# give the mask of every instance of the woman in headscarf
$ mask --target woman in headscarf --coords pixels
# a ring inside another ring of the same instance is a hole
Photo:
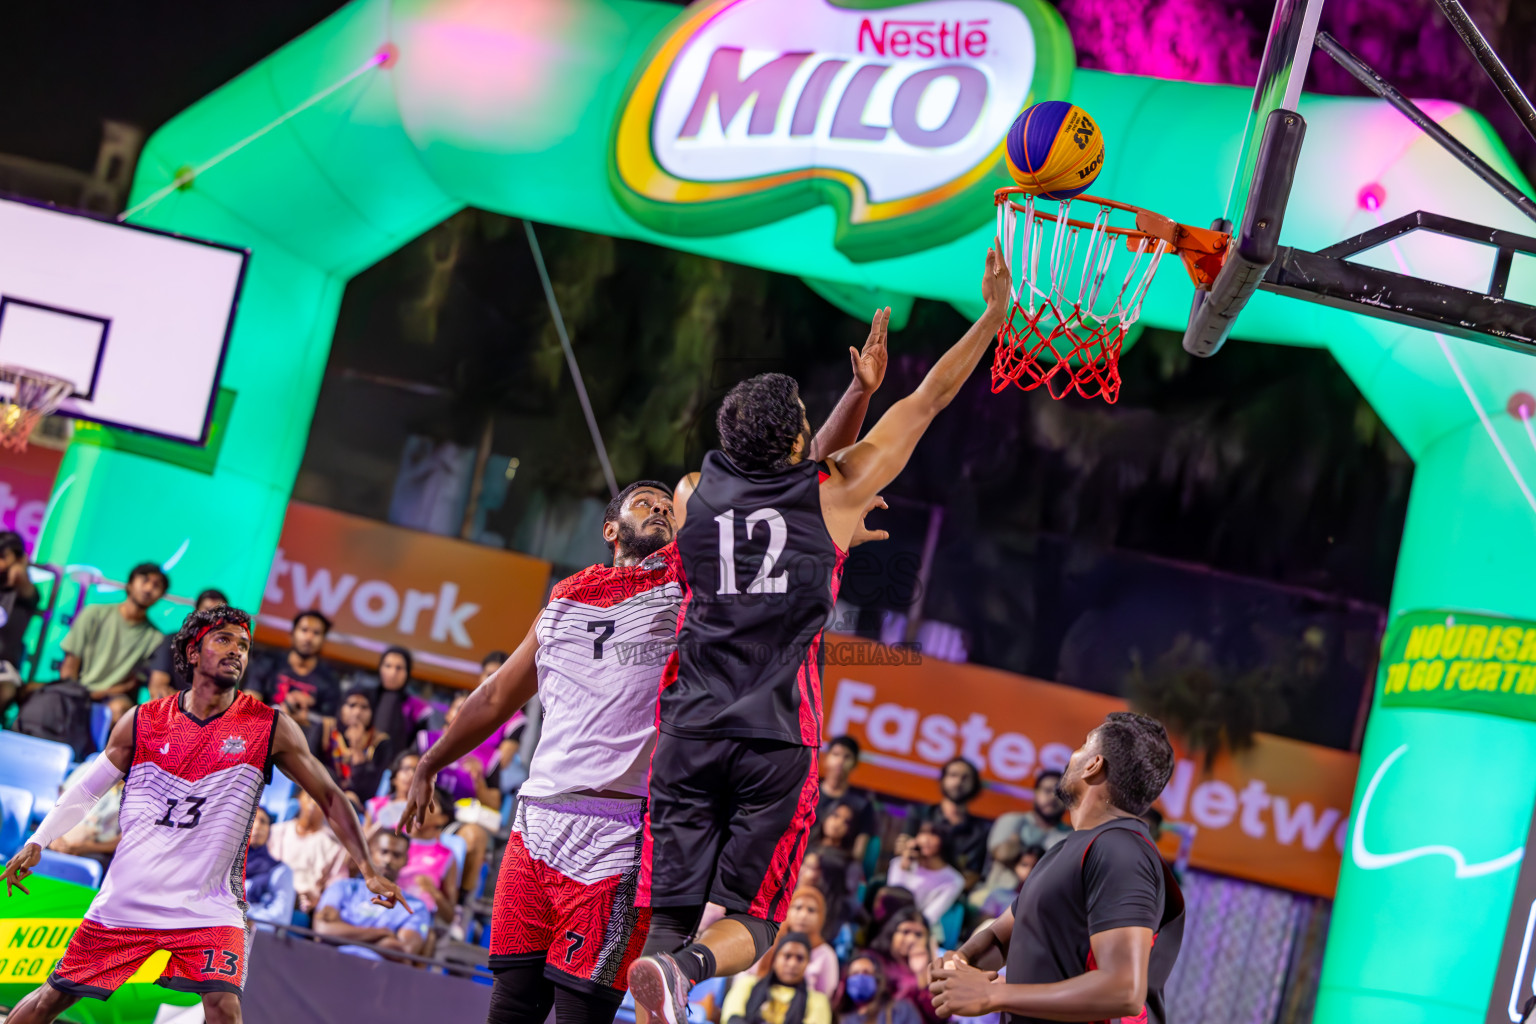
[[[326,764],[340,788],[350,795],[359,808],[376,795],[388,763],[388,735],[374,726],[374,706],[369,694],[363,690],[354,690],[345,697],[340,709],[338,723],[327,738],[324,750]]]
[[[810,959],[811,939],[803,933],[787,931],[782,933],[768,960],[767,968],[762,977],[746,976],[739,977],[726,996],[721,1013],[722,1024],[831,1024],[831,1006],[827,996],[807,985],[806,972]]]

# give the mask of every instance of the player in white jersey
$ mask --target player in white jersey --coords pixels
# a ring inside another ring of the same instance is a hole
[[[543,712],[540,738],[519,795],[513,828],[496,887],[489,962],[497,977],[488,1018],[491,1024],[543,1024],[553,1006],[559,1024],[610,1024],[625,991],[628,967],[644,945],[651,911],[635,907],[650,756],[655,740],[656,704],[661,678],[673,650],[685,586],[675,545],[670,487],[642,480],[623,489],[606,507],[603,535],[615,554],[613,566],[592,566],[556,585],[547,606],[510,659],[477,689],[416,769],[399,827],[407,830],[426,812],[437,773],[486,740],[537,692]],[[870,396],[879,385],[887,362],[883,324],[860,350],[850,349],[855,379],[812,444],[815,451],[833,452],[855,441]]]
[[[239,610],[222,605],[189,614],[174,641],[177,673],[193,680],[189,690],[151,701],[127,713],[113,729],[106,748],[77,785],[66,792],[3,872],[8,896],[32,872],[47,845],[69,830],[126,775],[120,811],[121,840],[101,888],[47,983],[23,999],[7,1018],[15,1024],[48,1024],[84,996],[106,999],[158,949],[171,955],[158,984],[176,991],[202,993],[205,1018],[211,1024],[239,1023],[249,950],[244,881],[246,848],[260,793],[275,764],[326,809],[329,822],[381,906],[404,902],[395,883],[381,875],[371,860],[353,806],[310,752],[304,734],[289,716],[237,690],[249,660],[251,617]]]

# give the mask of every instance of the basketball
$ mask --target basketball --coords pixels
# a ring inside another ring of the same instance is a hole
[[[1005,153],[1010,174],[1018,184],[1031,194],[1049,200],[1068,200],[1080,194],[1090,187],[1104,165],[1104,142],[1100,128],[1090,115],[1078,106],[1062,101],[1046,101],[1028,107],[1020,113],[1008,132]]]

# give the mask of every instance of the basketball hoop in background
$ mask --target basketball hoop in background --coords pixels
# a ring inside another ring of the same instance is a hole
[[[74,382],[23,367],[11,365],[0,365],[0,385],[7,393],[0,396],[0,447],[17,452],[25,451],[31,433],[41,419],[55,411],[64,400],[74,393]]]
[[[999,332],[992,373],[992,392],[999,393],[1011,384],[1027,391],[1043,386],[1054,399],[1074,393],[1115,403],[1121,390],[1118,363],[1127,333],[1139,317],[1145,296],[1164,255],[1177,252],[1198,289],[1209,289],[1228,249],[1229,236],[1219,231],[1188,226],[1139,207],[1086,195],[1052,204],[1017,186],[995,192],[999,236],[1011,281],[1011,305],[1007,321]],[[1074,203],[1092,220],[1071,219]],[[1111,219],[1127,219],[1134,218],[1134,228],[1112,224]]]

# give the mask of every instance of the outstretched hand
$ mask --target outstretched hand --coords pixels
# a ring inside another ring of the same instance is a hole
[[[25,895],[30,895],[29,891],[22,883],[30,874],[40,860],[42,851],[37,843],[27,843],[8,862],[3,873],[7,896],[11,895],[13,886]]]
[[[872,320],[870,333],[861,351],[850,346],[849,352],[854,376],[866,394],[873,393],[882,383],[888,360],[887,335],[891,310],[889,306],[876,311]]]
[[[418,765],[408,788],[405,804],[396,826],[397,833],[409,836],[425,824],[425,818],[436,805],[434,789],[438,772],[428,769],[424,758]]]
[[[371,874],[364,877],[365,884],[374,895],[371,902],[386,909],[393,908],[397,903],[409,911],[414,910],[406,900],[396,882],[381,875]]]
[[[870,529],[865,522],[865,518],[874,508],[889,509],[882,496],[876,495],[861,516],[849,545],[849,550],[865,542],[885,540],[889,538],[889,531],[881,529]]]
[[[1003,256],[1001,243],[995,240],[993,246],[989,248],[986,259],[985,275],[982,284],[982,290],[989,312],[1002,313],[1007,310],[1010,298],[1011,276]]]

